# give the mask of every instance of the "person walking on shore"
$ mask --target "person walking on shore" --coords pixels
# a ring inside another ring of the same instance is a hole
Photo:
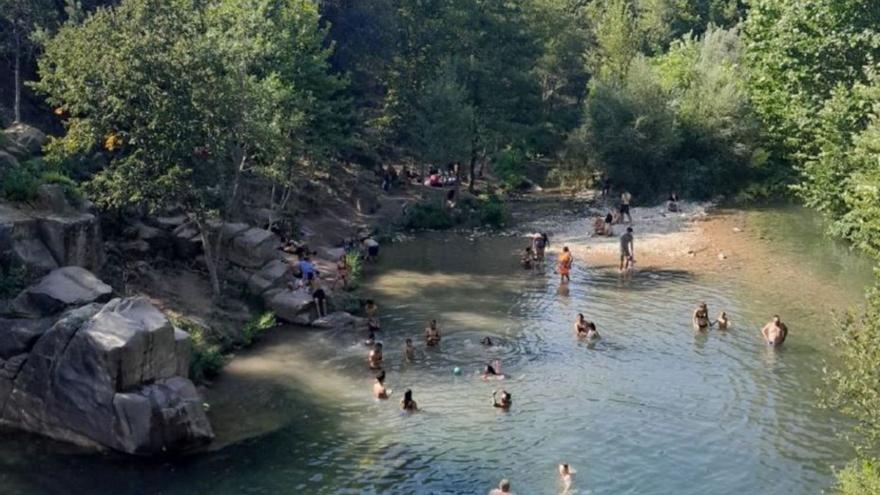
[[[634,239],[632,227],[628,227],[625,232],[620,238],[620,272],[632,270],[635,261],[634,256]]]

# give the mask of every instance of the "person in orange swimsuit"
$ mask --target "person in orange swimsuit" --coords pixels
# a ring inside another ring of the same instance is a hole
[[[563,247],[563,251],[558,260],[558,265],[557,270],[560,275],[561,283],[565,283],[570,281],[570,273],[573,262],[573,258],[567,246]]]

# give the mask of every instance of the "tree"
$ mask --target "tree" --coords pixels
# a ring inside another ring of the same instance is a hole
[[[5,24],[4,29],[0,32],[6,35],[3,43],[11,53],[13,59],[14,95],[14,102],[13,106],[15,123],[21,121],[21,100],[23,64],[26,60],[30,60],[31,53],[34,46],[32,42],[32,35],[39,29],[48,27],[56,17],[55,4],[50,0],[0,0],[0,23]]]
[[[305,0],[228,0],[206,5],[196,0],[125,0],[116,8],[99,10],[80,25],[67,25],[47,44],[39,65],[40,80],[35,86],[52,104],[68,112],[67,134],[48,147],[57,163],[104,148],[109,163],[88,183],[99,205],[109,209],[141,204],[155,210],[174,204],[182,206],[199,228],[214,292],[219,295],[222,231],[210,225],[230,219],[237,212],[242,176],[279,166],[296,167],[303,157],[322,151],[324,144],[336,142],[332,105],[324,100],[344,83],[327,72],[327,51],[314,4]]]

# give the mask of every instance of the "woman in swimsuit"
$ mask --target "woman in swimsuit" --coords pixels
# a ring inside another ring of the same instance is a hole
[[[370,352],[368,358],[369,367],[372,369],[377,370],[382,368],[383,354],[382,347],[382,343],[376,343],[373,348]]]
[[[375,378],[375,382],[373,386],[373,393],[376,399],[388,399],[391,393],[391,391],[387,389],[384,384],[385,378],[386,376],[385,371],[380,371]]]
[[[414,401],[412,397],[412,393],[411,389],[407,389],[404,394],[403,398],[401,400],[401,408],[404,412],[411,413],[417,412],[419,410],[416,401]]]
[[[697,309],[693,312],[693,326],[695,330],[704,331],[708,329],[710,325],[709,314],[706,302],[701,302]]]
[[[437,328],[437,324],[436,320],[431,320],[428,326],[425,330],[425,338],[427,346],[435,346],[439,344],[441,340],[441,335],[439,329]]]

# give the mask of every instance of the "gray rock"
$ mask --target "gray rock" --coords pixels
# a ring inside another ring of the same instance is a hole
[[[101,243],[102,238],[99,223],[95,215],[87,213],[72,215],[48,215],[40,219],[39,224],[40,237],[60,266],[80,266],[97,271],[103,264],[103,249]]]
[[[265,263],[274,258],[278,255],[278,249],[280,245],[280,239],[273,233],[264,229],[250,228],[234,237],[227,251],[227,257],[233,263],[248,268],[257,268],[262,267]]]
[[[187,219],[185,215],[177,215],[175,216],[171,216],[157,217],[154,219],[157,226],[164,229],[168,230],[172,230],[185,223]]]
[[[39,339],[12,383],[11,391],[3,394],[9,388],[0,376],[0,423],[82,445],[104,447],[135,454],[149,454],[192,447],[210,441],[213,435],[196,389],[189,380],[178,375],[183,360],[177,355],[178,351],[188,350],[186,332],[176,332],[166,317],[144,298],[114,300],[103,306],[92,304],[68,312]]]
[[[29,352],[39,338],[53,325],[53,319],[10,319],[0,318],[0,358],[7,359],[13,356]]]
[[[44,277],[36,284],[26,289],[16,298],[16,302],[19,306],[36,310],[37,314],[44,315],[49,315],[57,313],[68,307],[79,306],[94,302],[103,302],[108,301],[112,293],[112,288],[100,280],[87,270],[80,267],[71,266],[54,270]],[[21,313],[33,313],[23,309]]]
[[[292,283],[294,279],[290,266],[282,260],[272,260],[265,265],[261,270],[251,276],[247,283],[248,289],[251,294],[259,296],[268,290],[275,289],[285,288],[288,283]]]
[[[59,267],[52,254],[45,245],[38,238],[23,238],[13,241],[12,251],[19,262],[27,266],[33,271],[38,274],[45,274]]]
[[[275,313],[278,318],[291,323],[302,324],[308,324],[313,321],[314,305],[313,299],[307,292],[302,290],[292,291],[284,289],[277,289],[266,292],[263,297],[267,307]]]
[[[47,140],[46,134],[34,127],[21,123],[17,123],[3,131],[6,137],[16,145],[24,150],[31,155],[35,155],[39,154],[43,146]]]
[[[140,223],[136,228],[138,241],[139,240],[146,242],[153,251],[164,251],[171,248],[174,245],[170,233],[159,228],[148,226]]]
[[[338,311],[316,320],[311,323],[311,325],[319,328],[332,329],[350,329],[352,330],[366,326],[366,320],[363,318],[356,317],[346,312]]]
[[[175,353],[177,361],[176,370],[176,375],[185,377],[189,377],[189,371],[191,362],[192,346],[192,339],[188,333],[178,328],[174,328]]]
[[[19,163],[17,159],[11,154],[6,152],[7,151],[0,150],[0,180],[3,180],[7,174],[19,167]]]
[[[197,256],[202,250],[202,242],[200,232],[191,224],[182,224],[173,230],[173,242],[176,255],[181,258],[188,260]]]
[[[56,213],[61,213],[65,214],[76,213],[75,209],[69,202],[63,187],[57,184],[41,184],[37,190],[37,204],[43,209]]]

